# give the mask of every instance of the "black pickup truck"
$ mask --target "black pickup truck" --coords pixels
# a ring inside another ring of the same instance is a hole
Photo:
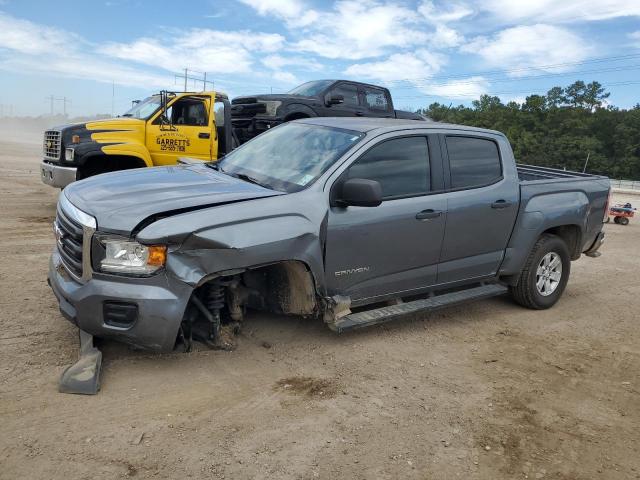
[[[232,100],[231,114],[234,131],[241,144],[270,128],[291,120],[316,117],[374,117],[416,120],[426,120],[423,116],[412,112],[395,110],[389,90],[379,86],[346,80],[315,80],[303,84],[284,94],[269,94],[238,97]]]

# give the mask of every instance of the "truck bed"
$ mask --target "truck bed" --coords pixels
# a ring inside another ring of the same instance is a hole
[[[550,181],[583,180],[588,179],[607,178],[601,176],[584,173],[530,165],[517,164],[517,170],[519,179],[521,183],[543,182],[546,183]]]

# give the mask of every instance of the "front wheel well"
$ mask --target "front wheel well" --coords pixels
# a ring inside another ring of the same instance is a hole
[[[147,167],[146,163],[141,159],[133,156],[115,155],[98,155],[90,158],[86,160],[85,164],[78,168],[78,180],[90,177],[99,174],[129,169]]]
[[[299,119],[310,118],[308,114],[301,112],[294,112],[287,115],[284,120],[286,122]]]

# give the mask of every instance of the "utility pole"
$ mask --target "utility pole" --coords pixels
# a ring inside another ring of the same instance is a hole
[[[186,93],[187,89],[188,80],[194,80],[194,89],[196,82],[203,82],[203,90],[207,90],[207,84],[211,84],[213,89],[215,85],[214,81],[207,80],[207,72],[199,72],[185,68],[184,70],[184,74],[175,74],[175,80],[182,79],[184,78],[184,90]],[[194,74],[199,73],[203,75],[201,77],[190,75],[190,73]]]
[[[66,118],[67,114],[67,104],[69,104],[69,105],[73,102],[65,96],[64,97],[58,98],[55,99],[63,103],[63,113]]]
[[[54,95],[50,95],[46,97],[45,96],[45,100],[49,100],[50,102],[50,115],[53,116],[54,114],[54,102],[55,98]]]

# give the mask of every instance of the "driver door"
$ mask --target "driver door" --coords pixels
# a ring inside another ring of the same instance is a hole
[[[166,111],[158,113],[147,123],[146,136],[146,145],[154,165],[172,165],[177,163],[177,159],[181,157],[189,157],[209,161],[214,158],[217,152],[212,152],[215,136],[213,115],[211,115],[211,98],[200,95],[193,95],[180,97],[170,104]]]
[[[424,135],[414,135],[399,138],[395,137],[378,143],[355,160],[333,185],[333,189],[339,189],[342,182],[350,178],[361,178],[378,181],[382,186],[383,203],[376,207],[332,206],[329,211],[326,247],[326,284],[331,295],[349,295],[355,304],[369,303],[387,295],[418,290],[436,283],[437,269],[444,232],[446,213],[446,199],[441,192],[443,179],[437,138]],[[432,143],[436,148],[429,148]]]
[[[325,99],[334,96],[343,96],[343,102],[331,105],[324,105],[325,116],[338,117],[342,117],[363,116],[365,110],[362,104],[362,99],[357,85],[347,82],[339,82],[330,89],[329,89],[325,95]]]

